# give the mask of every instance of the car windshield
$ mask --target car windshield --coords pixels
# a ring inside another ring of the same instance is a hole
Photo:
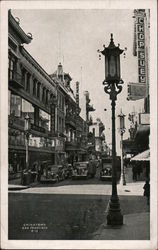
[[[103,165],[103,169],[107,169],[105,168],[111,169],[112,167],[110,163],[109,164],[105,163]]]
[[[56,166],[51,166],[50,168],[52,172],[58,172],[58,169],[60,169]]]

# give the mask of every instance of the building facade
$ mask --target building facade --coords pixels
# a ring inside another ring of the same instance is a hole
[[[105,136],[103,132],[105,130],[105,126],[104,125],[99,118],[97,118],[95,123],[94,121],[91,126],[90,124],[89,131],[93,136],[94,140],[94,145],[95,151],[98,156],[102,154],[105,150]]]
[[[134,19],[134,31],[133,52],[133,56],[137,57],[138,63],[138,82],[134,84],[132,83],[129,84],[128,93],[128,100],[136,101],[140,99],[144,99],[144,105],[141,112],[137,110],[130,113],[128,118],[130,122],[129,134],[130,134],[129,138],[123,141],[123,149],[124,155],[129,154],[132,156],[136,155],[149,149],[150,140],[149,142],[150,134],[150,91],[149,93],[150,87],[150,70],[149,72],[150,64],[150,10],[146,9],[135,9],[133,17]],[[149,173],[150,161],[146,161],[141,164],[147,167],[147,174],[149,178]]]
[[[9,10],[8,17],[9,28],[8,37],[8,110],[8,145],[9,149],[8,153],[9,173],[17,173],[26,167],[25,132],[25,118],[27,114],[29,117],[29,161],[30,163],[29,168],[37,160],[41,162],[47,161],[54,162],[54,154],[55,150],[54,137],[55,121],[52,113],[53,105],[55,108],[56,92],[56,85],[44,70],[26,50],[24,47],[25,44],[29,44],[31,42],[32,38],[31,34],[26,34],[21,28],[19,22],[12,15]]]
[[[19,176],[24,169],[28,168],[27,170],[31,169],[35,163],[43,164],[47,163],[60,165],[66,162],[73,164],[74,161],[84,161],[88,159],[89,152],[88,139],[89,127],[91,123],[89,112],[94,111],[93,107],[90,104],[89,94],[86,90],[84,94],[85,105],[84,109],[85,113],[84,119],[80,114],[81,110],[79,103],[79,82],[76,83],[76,92],[75,95],[71,87],[71,83],[72,79],[69,73],[65,73],[60,62],[56,71],[50,75],[44,70],[25,48],[25,44],[30,44],[33,38],[30,33],[26,34],[20,26],[19,19],[14,18],[9,10],[8,17],[9,30],[8,35],[8,152],[9,178],[15,178]]]

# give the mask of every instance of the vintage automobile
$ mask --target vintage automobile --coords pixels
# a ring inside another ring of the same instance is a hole
[[[112,157],[104,157],[106,158],[102,158],[102,162],[100,174],[100,179],[103,180],[112,180]],[[117,156],[116,159],[116,169],[117,175],[117,179],[118,181],[120,177],[121,167],[121,161],[119,156]]]
[[[80,179],[78,178],[83,179],[81,178],[87,179],[88,177],[88,166],[89,162],[76,162],[73,167],[72,174],[72,179]]]
[[[94,178],[94,175],[95,177],[97,167],[98,161],[94,160],[90,160],[88,166],[88,175],[90,178]]]
[[[111,180],[112,178],[112,166],[110,163],[109,165],[106,163],[107,164],[103,163],[102,168],[100,172],[100,179],[103,180]]]
[[[61,181],[65,179],[64,167],[61,165],[47,165],[43,170],[43,174],[41,175],[40,182],[57,182]]]
[[[65,179],[71,178],[72,176],[72,165],[70,164],[66,164],[64,167],[64,171]]]
[[[76,162],[74,165],[72,173],[72,179],[83,178],[85,179],[92,178],[95,176],[96,172],[96,166],[95,162],[91,161],[86,161],[84,162]]]

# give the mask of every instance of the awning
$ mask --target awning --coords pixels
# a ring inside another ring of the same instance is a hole
[[[131,159],[130,161],[150,161],[150,149],[147,150],[143,152],[138,154],[132,158]]]

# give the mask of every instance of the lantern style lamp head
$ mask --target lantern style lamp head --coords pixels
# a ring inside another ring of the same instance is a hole
[[[28,112],[25,117],[25,124],[24,129],[26,132],[29,131],[30,127],[30,118],[28,114]]]
[[[119,83],[121,79],[120,74],[120,54],[122,54],[124,50],[120,49],[119,46],[115,46],[113,39],[113,34],[111,34],[111,39],[110,43],[108,47],[105,47],[105,44],[104,46],[104,50],[100,52],[105,56],[105,81],[109,83]]]
[[[119,115],[118,116],[120,119],[120,132],[123,133],[125,132],[125,116],[122,112],[122,108],[121,111]]]

